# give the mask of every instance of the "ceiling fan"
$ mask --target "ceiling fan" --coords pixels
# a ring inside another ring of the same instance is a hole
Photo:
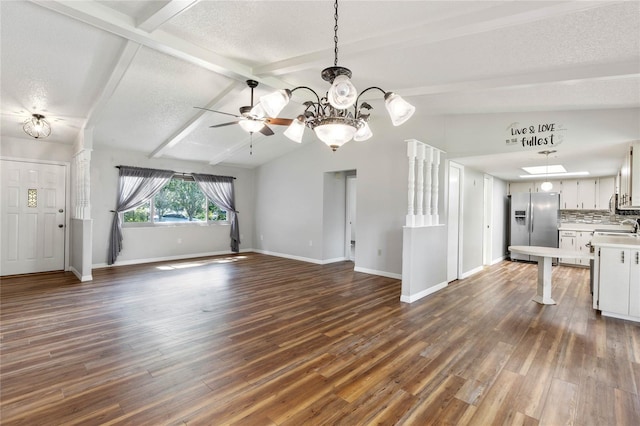
[[[251,89],[251,106],[243,106],[239,108],[240,115],[199,107],[194,107],[196,108],[235,117],[239,120],[224,123],[210,126],[212,128],[222,127],[235,124],[239,124],[244,130],[251,134],[257,131],[266,136],[275,134],[267,124],[278,125],[290,125],[293,120],[284,118],[276,118],[266,117],[265,113],[260,104],[254,106],[254,88],[258,86],[258,82],[254,80],[247,80],[246,83]]]

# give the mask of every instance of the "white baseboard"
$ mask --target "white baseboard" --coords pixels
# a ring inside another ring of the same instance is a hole
[[[81,282],[93,281],[91,280],[93,279],[91,274],[87,275],[84,276],[72,266],[70,266],[69,269]]]
[[[441,283],[434,286],[428,288],[414,295],[407,296],[401,295],[400,301],[406,303],[412,303],[418,300],[436,292],[448,286],[448,284],[446,281]]]
[[[288,259],[302,261],[310,263],[319,264],[323,264],[323,261],[321,260],[310,258],[282,253],[268,251],[264,250],[254,249],[250,251],[262,254],[278,257],[286,258]]]
[[[494,259],[491,263],[491,265],[495,265],[495,264],[499,263],[508,258],[508,256],[506,255],[504,255],[496,259]]]
[[[355,266],[354,271],[359,272],[386,277],[389,278],[397,279],[401,280],[402,279],[402,275],[400,274],[383,271],[376,270],[360,267],[356,267]]]
[[[614,313],[605,311],[601,311],[601,315],[604,316],[620,319],[637,322],[640,322],[640,317],[636,317],[622,314]]]
[[[469,277],[483,270],[483,266],[479,266],[479,267],[473,269],[462,274],[461,279],[464,279]]]

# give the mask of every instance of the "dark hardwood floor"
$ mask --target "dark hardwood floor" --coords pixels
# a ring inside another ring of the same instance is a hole
[[[353,263],[345,262],[323,266],[251,253],[239,255],[94,270],[94,281],[80,284],[70,272],[3,278],[0,285],[1,313],[1,421],[3,425],[106,424],[157,425],[169,424],[308,425],[430,424],[473,425],[519,424],[528,425],[640,425],[640,325],[601,316],[589,306],[588,270],[561,266],[553,268],[555,306],[542,306],[530,301],[535,294],[536,264],[503,262],[412,304],[400,303],[400,281],[352,271]]]

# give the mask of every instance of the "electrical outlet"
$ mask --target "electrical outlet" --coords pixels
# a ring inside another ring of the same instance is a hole
[[[377,252],[378,256],[381,256],[382,254],[382,250],[380,249],[379,248]]]
[[[263,241],[263,236],[264,235],[260,234],[260,240]]]
[[[182,244],[182,238],[177,238],[177,244]]]
[[[312,240],[309,240],[309,246],[311,247],[313,244]]]

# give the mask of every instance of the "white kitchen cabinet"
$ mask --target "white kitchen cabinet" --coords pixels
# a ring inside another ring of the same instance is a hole
[[[579,179],[577,182],[577,187],[578,209],[591,210],[596,209],[597,178],[592,178],[588,179]]]
[[[636,249],[608,247],[602,247],[599,251],[599,309],[607,314],[636,317],[640,317],[640,250]]]
[[[629,316],[640,317],[640,250],[631,250],[630,269],[630,277],[629,300]]]
[[[620,171],[619,204],[621,207],[630,208],[635,208],[640,207],[640,159],[638,154],[640,151],[640,142],[635,142],[630,146],[626,155]]]
[[[578,191],[577,180],[563,180],[561,183],[561,204],[560,208],[566,210],[574,210],[578,209]]]
[[[596,209],[596,202],[597,178],[591,178],[589,179],[579,179],[563,180],[561,186],[561,209],[568,210],[591,210]]]
[[[612,197],[615,193],[615,183],[616,177],[612,176],[610,177],[602,177],[598,179],[598,183],[596,209],[603,210],[609,210],[609,202]]]
[[[509,192],[510,194],[519,193],[529,193],[534,192],[534,186],[533,182],[510,182],[509,185]]]
[[[559,248],[569,250],[576,250],[576,231],[560,231],[559,240]],[[577,259],[573,258],[559,258],[559,263],[567,265],[572,265],[576,264]]]
[[[580,231],[576,233],[576,250],[588,254],[590,251],[590,242],[592,238],[592,231]],[[574,260],[576,265],[589,266],[590,264],[590,258],[578,258]]]

